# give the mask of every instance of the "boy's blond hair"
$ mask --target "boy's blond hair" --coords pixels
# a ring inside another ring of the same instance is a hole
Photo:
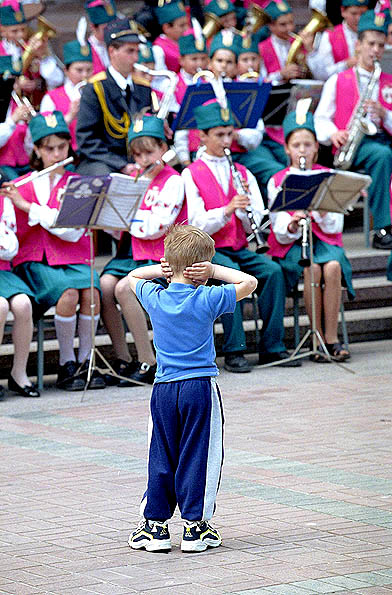
[[[170,265],[174,274],[177,275],[182,273],[186,267],[190,266],[197,262],[211,261],[215,253],[215,241],[205,232],[192,225],[177,225],[173,226],[164,240],[165,254],[165,258]]]

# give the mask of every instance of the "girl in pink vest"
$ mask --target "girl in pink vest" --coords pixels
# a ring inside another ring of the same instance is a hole
[[[44,97],[41,103],[40,112],[44,112],[58,110],[62,112],[70,130],[71,138],[71,145],[73,150],[77,151],[76,132],[76,127],[81,95],[80,90],[84,83],[92,76],[93,72],[91,46],[87,43],[81,45],[77,39],[64,44],[64,59],[66,79],[64,85],[48,92]]]
[[[19,243],[19,252],[14,258],[15,271],[32,290],[37,307],[37,316],[52,306],[56,306],[55,323],[56,333],[59,344],[59,365],[57,387],[72,391],[84,389],[88,363],[92,342],[91,330],[90,269],[87,263],[89,259],[89,241],[84,229],[64,228],[52,228],[58,214],[59,204],[58,191],[65,186],[69,177],[73,175],[61,166],[52,172],[29,182],[17,188],[12,185],[3,187],[2,193],[13,201],[16,208],[17,232]],[[31,162],[33,169],[42,170],[65,159],[71,153],[69,130],[60,111],[38,115],[31,120],[29,126],[34,146]],[[96,305],[95,325],[98,324],[100,306],[99,279],[95,274],[94,300]],[[97,375],[92,377],[89,388],[105,388],[105,382]],[[74,340],[77,322],[79,339],[78,367],[74,350]],[[82,374],[78,376],[78,369],[83,364]],[[78,322],[76,312],[79,305]]]
[[[342,238],[344,216],[339,213],[323,213],[311,211],[314,248],[314,270],[316,306],[316,328],[324,339],[328,352],[337,361],[344,361],[350,358],[350,354],[338,341],[338,316],[340,308],[342,283],[346,286],[350,300],[356,296],[351,283],[351,266],[344,252]],[[288,290],[293,289],[303,272],[304,276],[304,295],[305,305],[309,318],[311,318],[311,302],[310,267],[304,268],[299,264],[302,254],[301,247],[302,227],[300,223],[306,216],[304,211],[270,212],[271,231],[268,241],[270,248],[269,253],[281,266],[284,272]],[[273,176],[268,185],[269,209],[273,208],[274,201],[280,190],[283,180],[288,173],[311,175],[310,170],[328,169],[315,164],[318,150],[312,113],[307,112],[305,122],[294,111],[286,116],[283,123],[285,135],[285,149],[292,165]],[[329,361],[319,353],[311,356],[312,361],[320,363]],[[300,169],[300,158],[304,158],[307,172]]]
[[[109,67],[110,63],[107,47],[104,40],[104,30],[107,24],[117,17],[117,10],[114,0],[87,0],[85,7],[90,23],[92,33],[88,39],[90,45],[92,49],[93,71],[94,75],[106,70]]]
[[[164,69],[179,72],[180,68],[180,54],[178,44],[178,40],[188,27],[188,19],[182,2],[177,2],[173,1],[162,6],[157,6],[154,10],[159,23],[162,28],[162,34],[157,37],[153,44],[156,69],[159,70]],[[167,85],[167,79],[163,82]],[[164,87],[160,90],[164,91]]]
[[[8,389],[26,397],[39,397],[40,395],[36,388],[28,378],[26,370],[33,330],[32,317],[32,302],[33,292],[17,275],[12,272],[10,262],[18,250],[18,243],[16,232],[15,212],[11,201],[7,198],[0,196],[0,343],[2,342],[4,330],[8,312],[12,312],[14,318],[12,330],[12,336],[14,347],[13,365],[8,377]],[[0,400],[4,399],[4,391],[0,386]]]
[[[134,386],[132,380],[153,384],[156,367],[155,358],[150,342],[145,314],[134,295],[130,292],[127,277],[130,270],[148,264],[159,263],[164,253],[163,241],[168,229],[172,224],[185,222],[187,217],[184,199],[184,189],[181,177],[175,170],[159,161],[167,149],[163,120],[151,116],[144,116],[131,126],[128,136],[130,151],[137,165],[143,170],[156,162],[156,166],[149,170],[148,176],[151,182],[135,215],[135,219],[130,228],[130,234],[126,233],[121,237],[117,254],[106,266],[101,277],[102,297],[102,314],[105,325],[111,337],[116,358],[113,364],[114,371],[131,381],[123,380],[119,383],[117,378],[106,378],[107,382],[124,386]],[[121,315],[116,306],[116,301],[121,305],[121,309],[129,329],[132,333],[136,347],[138,360],[131,360],[123,328]]]

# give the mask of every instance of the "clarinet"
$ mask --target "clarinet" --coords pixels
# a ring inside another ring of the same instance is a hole
[[[254,216],[252,208],[249,206],[245,208],[249,221],[256,243],[256,253],[260,253],[259,254],[267,252],[269,248],[266,244],[262,236],[259,231],[259,227],[256,222]],[[245,187],[242,177],[240,173],[233,162],[231,152],[229,148],[224,148],[224,153],[229,163],[235,189],[239,194],[249,196],[249,194]]]
[[[298,262],[299,265],[305,268],[310,266],[310,260],[308,257],[308,249],[309,245],[308,238],[308,221],[305,219],[300,219],[299,224],[302,228],[301,257]],[[299,156],[299,168],[302,172],[306,170],[306,160],[304,156]]]

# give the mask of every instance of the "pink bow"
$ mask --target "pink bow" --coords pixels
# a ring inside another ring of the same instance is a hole
[[[18,0],[3,0],[1,7],[11,6],[12,10],[15,12],[21,11],[21,9],[20,4]]]

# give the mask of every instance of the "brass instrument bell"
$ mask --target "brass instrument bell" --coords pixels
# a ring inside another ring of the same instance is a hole
[[[259,6],[256,4],[252,3],[248,10],[246,18],[246,23],[243,29],[243,33],[252,35],[254,34],[271,20],[267,13]]]
[[[34,41],[41,41],[46,38],[50,39],[55,37],[57,32],[54,26],[42,16],[37,17],[38,27],[37,31],[33,34],[27,42],[24,50],[22,56],[22,72],[25,73],[29,68],[31,64],[34,57],[34,54],[32,46]]]
[[[222,30],[222,25],[220,19],[216,15],[212,13],[206,12],[204,16],[205,16],[205,23],[202,32],[205,38],[208,39],[216,34],[221,28]]]
[[[310,33],[314,35],[318,32],[320,32],[328,28],[332,28],[333,26],[327,15],[321,11],[313,9],[311,18],[307,25],[302,30],[303,33]],[[294,34],[295,38],[289,50],[286,62],[286,65],[294,64],[305,65],[305,57],[303,51],[303,42],[300,36]]]

